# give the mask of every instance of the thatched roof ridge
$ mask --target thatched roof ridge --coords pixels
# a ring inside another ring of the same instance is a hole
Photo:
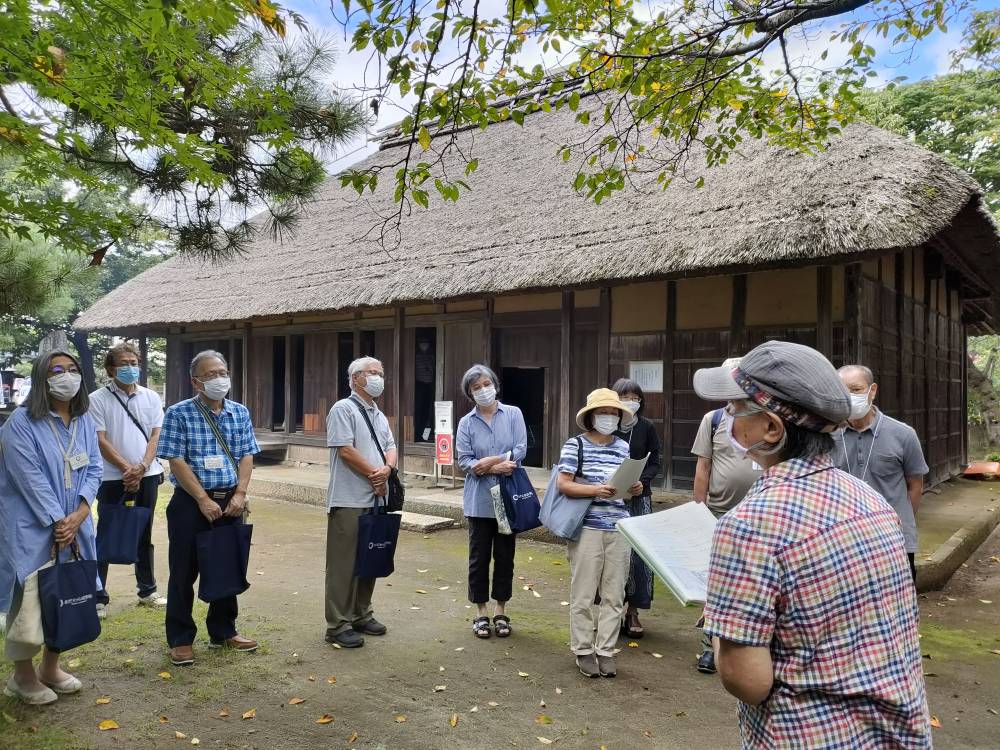
[[[261,238],[244,259],[216,266],[176,257],[154,267],[101,299],[78,319],[75,326],[89,330],[124,330],[193,322],[228,321],[535,290],[585,286],[618,280],[706,274],[881,253],[920,245],[949,228],[959,215],[975,223],[984,257],[1000,258],[997,234],[981,204],[981,190],[971,178],[932,153],[900,137],[864,124],[853,125],[826,151],[813,157],[772,148],[761,142],[745,142],[728,163],[706,171],[695,154],[691,174],[662,191],[649,179],[597,205],[570,189],[575,167],[557,157],[558,146],[580,134],[570,112],[530,115],[522,128],[510,121],[460,135],[480,161],[480,168],[467,179],[473,190],[453,205],[432,201],[430,210],[417,209],[402,222],[402,245],[388,253],[361,238],[379,222],[375,214],[392,212],[390,169],[376,193],[361,199],[332,178],[303,218],[296,235],[283,245]],[[361,166],[392,163],[402,155],[402,145],[372,154]],[[706,177],[703,189],[692,186],[698,173]]]

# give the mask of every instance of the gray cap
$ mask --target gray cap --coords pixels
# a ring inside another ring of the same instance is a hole
[[[701,398],[712,401],[733,401],[751,399],[762,406],[807,429],[828,432],[847,419],[851,410],[850,396],[833,366],[821,353],[807,346],[783,341],[769,341],[755,348],[744,356],[737,367],[727,366],[697,370],[693,380],[694,389]]]

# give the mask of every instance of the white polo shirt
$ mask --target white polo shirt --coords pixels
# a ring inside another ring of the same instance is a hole
[[[164,413],[159,395],[150,389],[137,385],[134,393],[128,394],[113,381],[109,385],[101,388],[90,394],[90,412],[98,432],[103,431],[114,448],[123,458],[132,463],[137,463],[143,459],[148,442],[127,413],[122,403],[138,421],[148,437],[153,429],[162,427]],[[105,459],[103,481],[122,480],[122,474],[118,468]],[[153,460],[144,477],[162,473],[163,469],[158,460]]]

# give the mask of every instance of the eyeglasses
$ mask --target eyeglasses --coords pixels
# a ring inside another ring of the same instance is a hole
[[[750,416],[756,414],[765,412],[766,410],[755,404],[748,402],[746,407],[741,411],[737,411],[736,406],[734,402],[728,402],[724,408],[725,413],[733,418]]]
[[[383,377],[383,372],[376,370],[367,370],[363,371],[359,371],[355,374],[370,376]]]
[[[49,368],[48,374],[51,376],[67,373],[78,374],[80,373],[79,368],[74,365],[65,366],[59,365],[54,365]]]
[[[227,369],[220,369],[218,370],[210,371],[203,374],[197,377],[198,380],[203,381],[210,380],[222,377],[229,377],[229,373]]]

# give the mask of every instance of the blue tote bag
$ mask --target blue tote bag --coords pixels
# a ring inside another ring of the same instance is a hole
[[[394,571],[394,556],[398,540],[401,520],[401,514],[388,512],[384,504],[379,504],[385,500],[376,497],[376,504],[369,513],[361,515],[358,519],[358,533],[355,563],[353,575],[360,578],[380,578],[390,576]]]
[[[590,504],[586,499],[569,498],[558,491],[558,465],[553,470],[541,507],[539,518],[542,525],[554,535],[565,539],[574,540],[579,538],[585,515]],[[583,463],[583,450],[581,437],[577,437],[578,451],[578,468],[575,476],[580,476]]]
[[[99,503],[98,514],[99,514],[96,537],[97,560],[104,563],[121,564],[135,564],[138,559],[138,548],[140,540],[151,519],[152,509],[140,506],[134,506],[134,497],[126,496],[120,504]]]
[[[539,519],[540,505],[539,498],[524,467],[518,466],[510,476],[501,476],[499,480],[500,489],[509,525],[513,533],[527,531],[538,527],[542,525]]]
[[[54,652],[62,652],[93,641],[100,635],[101,628],[96,609],[97,561],[82,559],[78,545],[74,542],[71,546],[71,560],[60,561],[60,552],[55,550],[54,565],[39,570],[37,578],[40,600],[45,647]]]
[[[249,558],[253,526],[239,522],[239,519],[226,519],[232,522],[221,525],[214,525],[209,529],[196,534],[196,543],[199,572],[199,587],[198,596],[201,600],[209,603],[241,594],[251,586],[246,577]]]

